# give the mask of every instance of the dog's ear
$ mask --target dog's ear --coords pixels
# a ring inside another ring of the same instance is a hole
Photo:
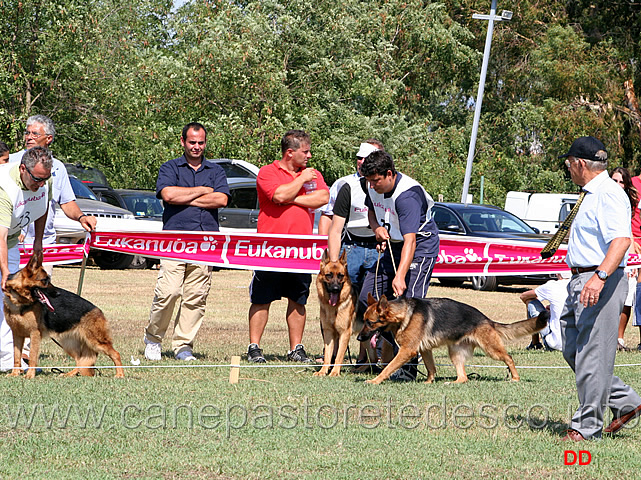
[[[324,250],[321,260],[321,266],[322,266],[326,265],[329,261],[329,255],[328,248]]]
[[[344,265],[348,264],[347,263],[346,256],[346,250],[343,250],[339,259],[340,262]]]
[[[374,298],[370,292],[368,292],[368,297],[367,302],[368,300],[368,306],[376,303],[376,299]]]
[[[382,311],[382,310],[386,310],[388,307],[388,301],[385,295],[382,295],[378,304],[378,309]]]
[[[42,265],[43,254],[41,249],[38,251],[33,253],[27,265],[27,269],[30,271],[34,271],[35,270]]]

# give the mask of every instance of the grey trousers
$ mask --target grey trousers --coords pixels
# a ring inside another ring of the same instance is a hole
[[[619,267],[607,280],[596,305],[585,308],[579,301],[581,291],[594,272],[588,272],[573,276],[568,286],[568,297],[561,316],[563,355],[566,361],[575,373],[579,403],[579,407],[574,414],[569,427],[580,432],[584,438],[601,438],[604,419],[604,409],[609,407],[615,417],[628,413],[641,404],[641,397],[630,387],[613,374],[616,351],[619,318],[627,293],[628,282],[623,270]]]

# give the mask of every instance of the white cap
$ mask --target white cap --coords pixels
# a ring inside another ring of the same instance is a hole
[[[372,153],[379,150],[379,148],[371,144],[367,143],[361,143],[360,146],[359,150],[356,155],[357,157],[364,158],[368,156]]]

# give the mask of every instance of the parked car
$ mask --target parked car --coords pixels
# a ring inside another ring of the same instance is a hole
[[[506,194],[505,210],[517,216],[522,219],[536,231],[537,229],[540,233],[553,235],[565,220],[576,203],[579,195],[575,193],[562,194],[552,193],[535,193],[511,191]]]
[[[255,179],[228,177],[228,183],[230,190],[231,196],[226,207],[219,209],[218,215],[220,227],[222,231],[232,229],[255,232],[259,210],[258,200]]]
[[[259,167],[243,160],[237,160],[222,158],[219,159],[211,159],[211,161],[220,165],[223,169],[228,179],[231,178],[257,178]]]
[[[74,176],[70,175],[70,182],[76,196],[76,201],[83,212],[97,217],[100,228],[114,230],[128,229],[132,231],[160,231],[162,227],[162,222],[144,223],[138,223],[135,216],[130,210],[98,200],[95,194],[89,189],[87,185]],[[90,256],[101,269],[148,268],[158,261],[135,255],[91,249]],[[57,231],[57,243],[82,243],[85,238],[85,232],[79,223],[68,218],[57,205],[54,220],[54,226]]]
[[[148,190],[126,189],[113,189],[102,193],[101,200],[112,205],[127,209],[138,219],[161,221],[164,209],[162,201],[156,197],[156,192]]]
[[[542,247],[549,240],[549,236],[540,234],[519,218],[498,207],[488,205],[436,202],[433,208],[433,218],[439,229],[440,234],[481,237],[488,238],[507,238],[532,241],[542,243]],[[522,276],[479,276],[460,278],[462,277],[439,277],[439,282],[445,286],[453,287],[462,285],[466,281],[471,281],[473,289],[486,291],[495,290],[499,284],[541,284],[556,277],[552,275],[535,274]]]
[[[108,186],[109,184],[107,179],[103,172],[97,168],[86,166],[80,163],[73,164],[69,163],[64,163],[67,172],[70,176],[72,175],[84,183],[94,183]]]

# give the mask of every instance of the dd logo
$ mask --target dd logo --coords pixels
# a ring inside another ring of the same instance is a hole
[[[564,450],[564,465],[574,465],[578,463],[578,465],[589,465],[591,462],[591,455],[589,451],[585,450],[580,450],[577,452],[570,450]]]

